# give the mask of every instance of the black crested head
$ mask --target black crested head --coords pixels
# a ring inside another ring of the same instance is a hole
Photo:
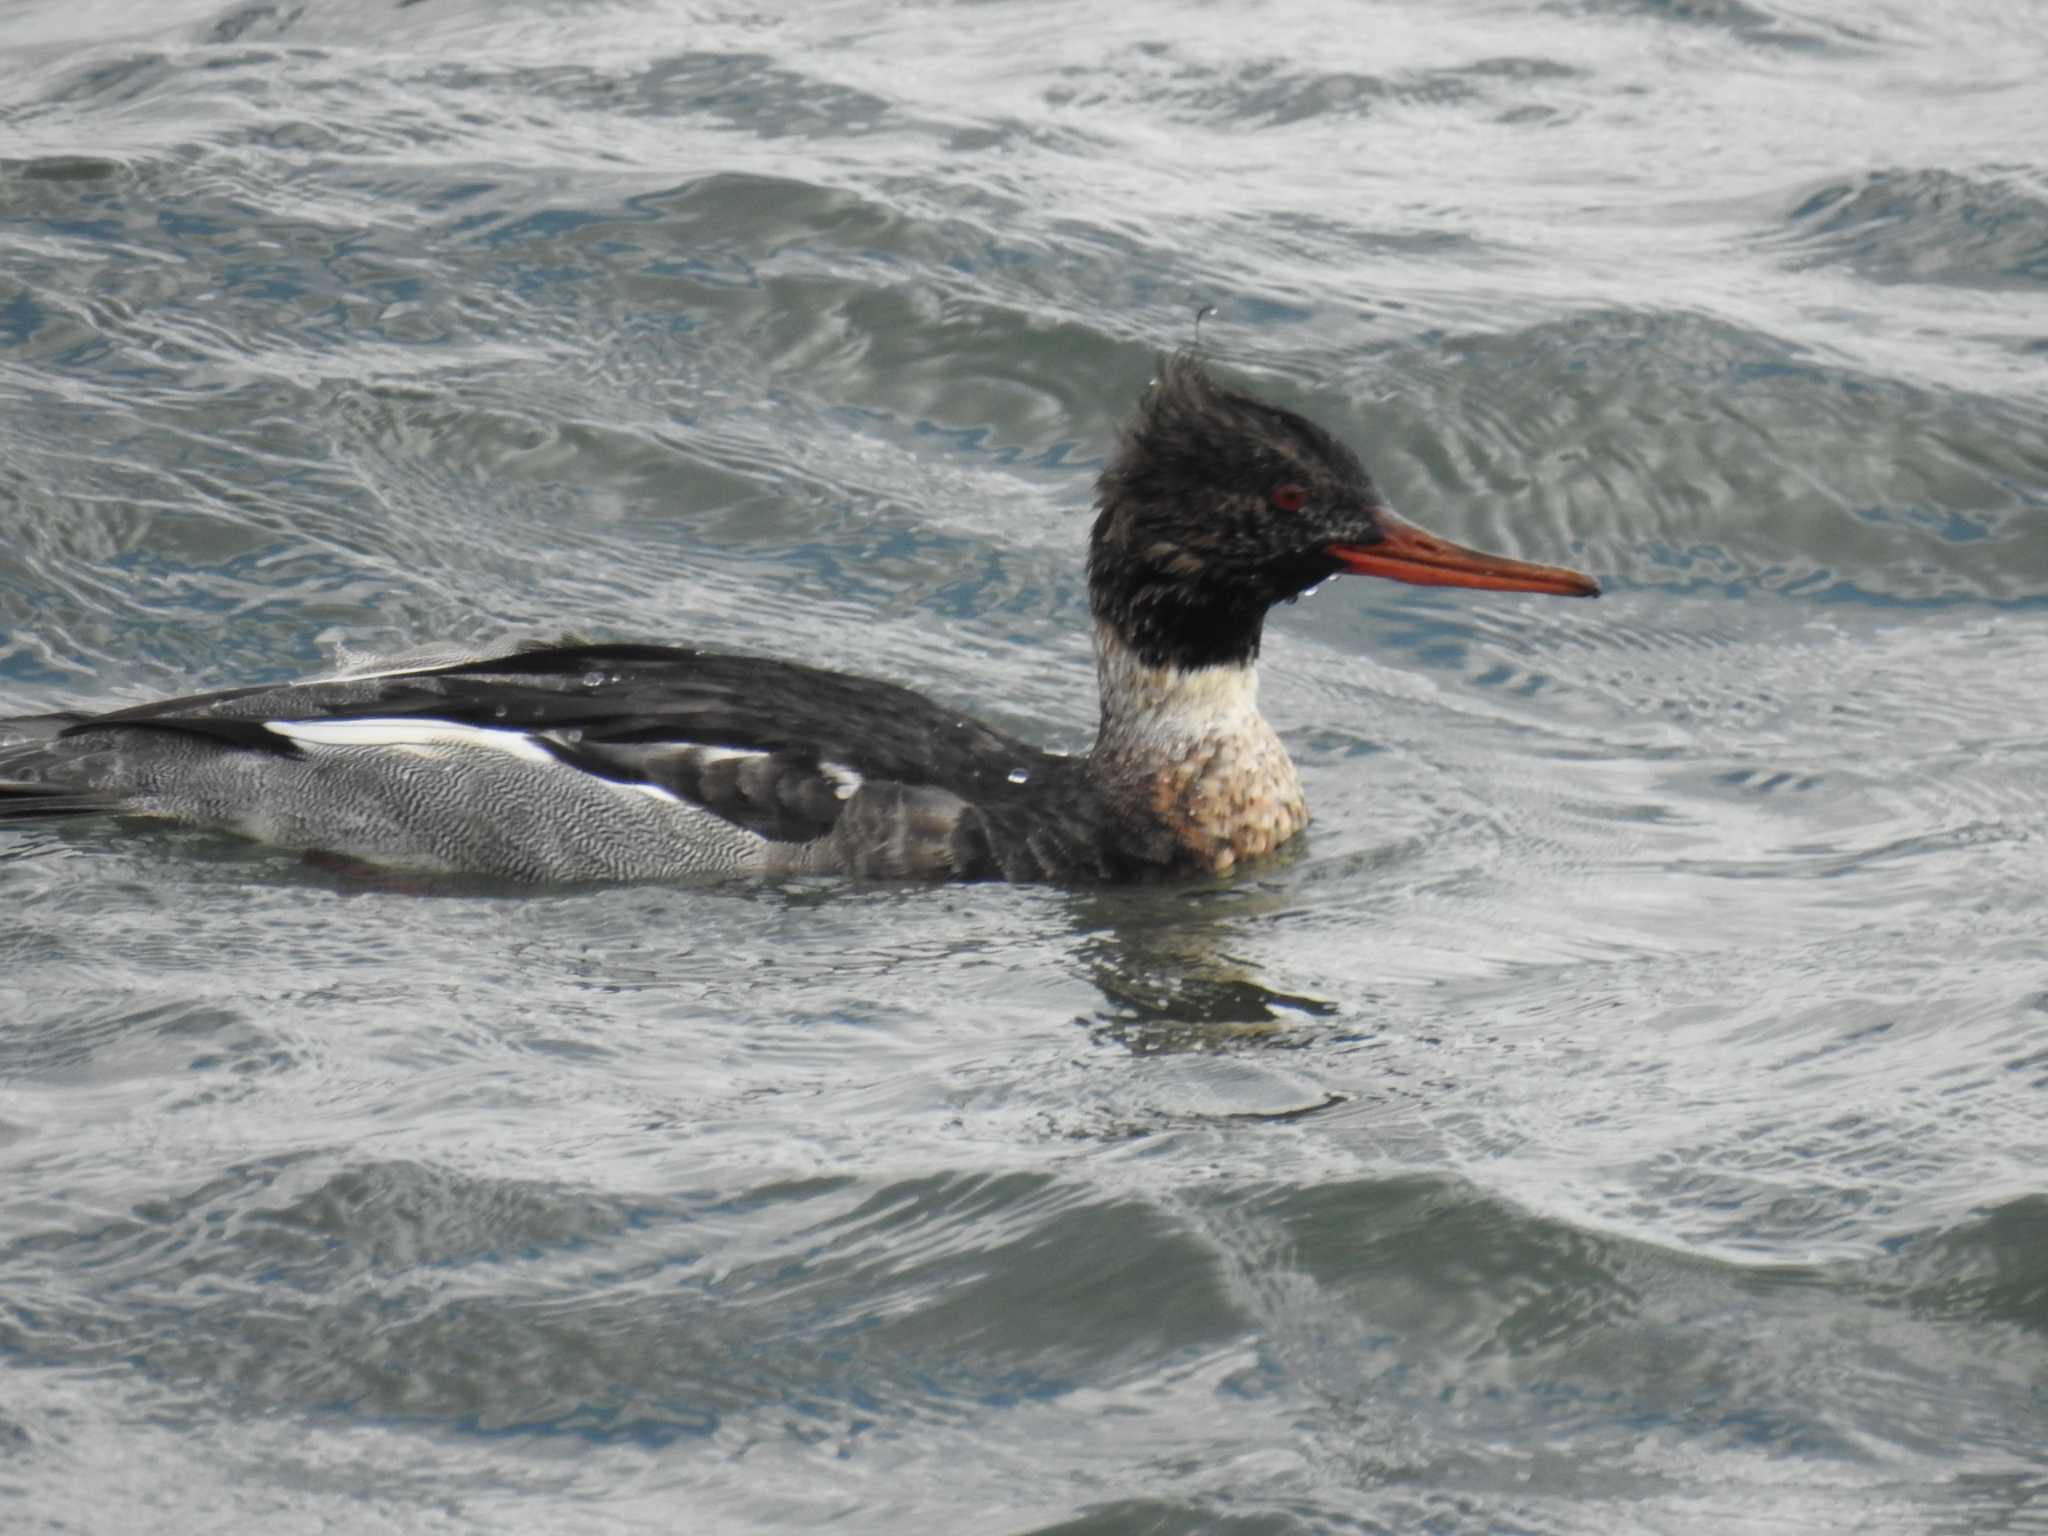
[[[1146,665],[1188,668],[1247,663],[1257,657],[1266,611],[1343,568],[1331,545],[1375,542],[1380,499],[1356,454],[1303,416],[1220,385],[1193,355],[1162,358],[1157,378],[1144,394],[1098,484],[1099,513],[1090,542],[1089,578],[1093,610]]]

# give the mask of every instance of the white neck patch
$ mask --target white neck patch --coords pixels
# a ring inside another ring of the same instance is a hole
[[[1101,745],[1166,746],[1182,742],[1223,739],[1271,731],[1257,708],[1257,672],[1250,662],[1191,669],[1147,666],[1106,623],[1096,622],[1094,636],[1102,711]]]

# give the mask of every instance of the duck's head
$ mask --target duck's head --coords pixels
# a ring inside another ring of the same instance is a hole
[[[1266,610],[1338,573],[1375,575],[1415,584],[1581,596],[1598,595],[1598,582],[1575,571],[1478,552],[1426,533],[1391,513],[1355,453],[1324,430],[1293,412],[1221,386],[1191,355],[1164,358],[1098,483],[1099,513],[1090,543],[1089,578],[1094,613],[1146,666],[1187,668],[1248,663],[1256,657]]]

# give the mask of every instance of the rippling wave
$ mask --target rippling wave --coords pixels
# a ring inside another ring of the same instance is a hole
[[[1597,606],[1333,586],[1272,618],[1264,690],[1318,818],[1301,846],[1226,883],[1176,890],[407,890],[208,836],[71,824],[0,839],[0,1159],[0,1366],[17,1507],[49,1528],[616,1528],[1129,1531],[2017,1531],[2048,1510],[2042,861],[2048,680],[2048,168],[2038,152],[2045,38],[2026,4],[1845,6],[1817,0],[1253,7],[496,5],[30,4],[11,11],[0,108],[0,713],[295,675],[352,649],[571,631],[788,654],[901,679],[1069,751],[1095,724],[1080,552],[1103,451],[1161,350],[1198,342],[1218,362],[1357,443],[1395,505],[1454,538],[1599,572]]]

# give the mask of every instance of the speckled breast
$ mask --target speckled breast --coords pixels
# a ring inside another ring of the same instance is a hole
[[[1262,737],[1235,737],[1194,743],[1155,775],[1151,805],[1198,864],[1219,873],[1278,848],[1308,824],[1308,812],[1294,766],[1278,739],[1265,732]]]

